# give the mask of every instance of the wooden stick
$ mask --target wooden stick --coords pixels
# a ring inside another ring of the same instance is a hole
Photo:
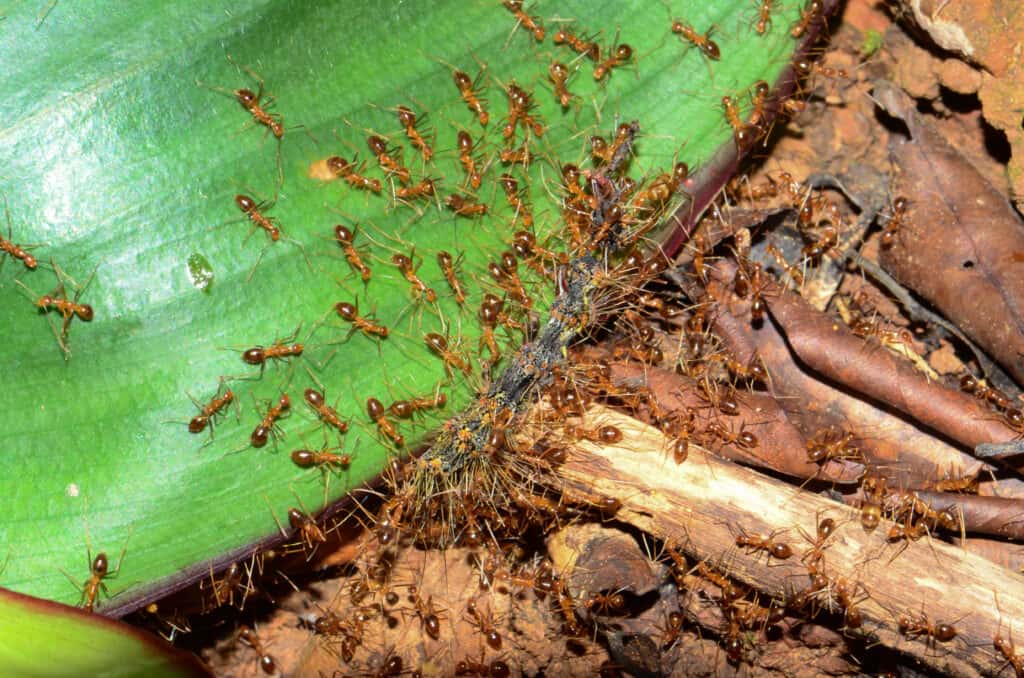
[[[624,435],[621,444],[601,447],[581,441],[558,473],[567,495],[615,497],[622,505],[615,518],[682,547],[691,558],[725,562],[730,577],[778,598],[807,587],[810,579],[801,557],[812,549],[818,521],[827,516],[836,521],[837,531],[824,543],[825,571],[833,586],[842,578],[850,585],[858,583],[867,596],[856,605],[865,620],[862,628],[845,632],[850,636],[867,635],[870,643],[883,644],[913,657],[937,671],[969,676],[991,674],[1007,664],[992,646],[995,637],[1024,639],[1024,578],[977,555],[927,536],[919,541],[890,543],[886,538],[893,523],[884,519],[872,533],[864,530],[856,510],[715,457],[691,443],[688,461],[676,466],[669,451],[670,442],[657,429],[608,408],[594,408],[588,418],[618,426]],[[795,555],[785,560],[767,559],[764,553],[748,553],[734,545],[740,530],[749,535],[770,536],[791,545]],[[958,635],[950,642],[939,642],[926,635],[911,638],[899,631],[898,616],[954,625]],[[830,588],[820,596],[821,605],[839,609],[829,595]]]

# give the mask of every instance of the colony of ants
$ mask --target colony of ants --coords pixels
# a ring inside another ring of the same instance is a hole
[[[562,166],[562,214],[566,225],[567,253],[537,241],[528,193],[511,173],[502,174],[499,184],[519,225],[510,249],[488,267],[494,289],[479,307],[480,351],[494,365],[504,354],[494,336],[499,328],[532,339],[530,287],[520,278],[520,262],[567,291],[566,270],[572,257],[606,251],[612,238],[621,262],[600,273],[617,280],[610,292],[615,304],[637,310],[606,359],[655,365],[666,361],[658,342],[682,310],[642,287],[668,266],[656,256],[646,259],[632,248],[683,190],[690,173],[685,162],[638,185],[623,175],[638,126],[624,123],[609,141],[596,135],[591,141],[593,169]],[[756,434],[726,421],[735,414],[738,383],[765,383],[767,374],[756,358],[744,364],[715,343],[701,312],[691,312],[684,331],[692,351],[687,363],[708,408],[666,411],[652,394],[613,384],[601,363],[553,374],[546,384],[534,379],[528,395],[548,406],[563,423],[554,430],[555,446],[582,440],[618,445],[624,436],[618,427],[587,420],[587,403],[600,399],[643,415],[674,439],[671,459],[684,464],[690,441],[757,447]],[[809,607],[832,607],[842,612],[844,628],[853,632],[864,624],[858,605],[864,586],[825,574],[824,548],[836,525],[829,518],[819,522],[817,538],[801,558],[811,584],[768,606],[705,562],[691,568],[679,553],[669,548],[669,565],[678,581],[694,574],[718,587],[724,622],[719,632],[729,661],[742,661],[750,642],[745,632],[778,623],[784,612],[802,612]],[[585,635],[591,615],[610,616],[627,606],[622,593],[602,590],[576,601],[567,583],[546,569],[512,564],[505,554],[493,555],[486,578],[549,596],[568,636]],[[766,186],[732,186],[733,196],[753,200],[781,196],[797,210],[804,238],[803,262],[783,267],[795,282],[804,268],[834,253],[842,226],[834,222],[832,206],[783,172]],[[550,497],[512,491],[505,505],[473,499],[453,520],[461,543],[485,545],[484,533],[509,533],[531,523],[546,524],[568,509]],[[523,420],[513,404],[480,403],[476,412],[488,432],[471,446],[478,469],[513,452],[529,459],[506,472],[532,479],[538,468],[557,464],[558,452],[527,450],[514,431]],[[958,519],[903,493],[886,490],[884,479],[871,485],[864,481],[864,528],[884,517],[895,522],[888,539],[914,539],[938,529],[958,530]],[[503,164],[530,164],[532,142],[546,131],[529,91],[513,82],[505,87],[509,108],[501,136],[511,140],[521,131],[526,141],[497,154]],[[476,196],[488,169],[468,131],[458,131],[458,156],[469,192],[447,194],[443,203],[459,217],[481,218],[494,208]],[[395,424],[425,410],[445,407],[446,395],[439,391],[432,396],[400,397],[387,408],[375,396],[366,399],[366,414],[383,440],[400,449],[406,440]],[[440,183],[426,176],[414,184],[411,170],[401,163],[401,150],[386,137],[372,134],[366,142],[387,180],[397,180],[396,199],[433,198]],[[422,536],[411,515],[431,516],[431,497],[411,497],[396,486],[394,495],[412,506],[387,503],[374,518],[382,546]],[[722,108],[740,150],[766,134],[768,85],[759,81],[748,96],[745,116],[736,97],[722,97]],[[593,37],[580,37],[565,26],[552,35],[554,42],[594,61],[595,81],[634,60],[634,49],[624,42],[602,50]],[[338,640],[342,659],[351,662],[373,615],[359,606],[348,619],[327,611],[313,622],[314,632]],[[252,572],[235,563],[208,584],[215,606],[241,604],[251,591]],[[433,331],[423,336],[428,350],[441,360],[446,378],[472,374],[474,364],[457,340]],[[259,79],[259,92],[243,89],[229,91],[255,121],[281,142],[285,129]],[[288,510],[291,546],[312,556],[331,531],[302,509]],[[807,460],[863,459],[851,433],[827,431],[808,442]],[[62,288],[35,301],[40,310],[59,312],[65,321],[59,342],[65,348],[70,320],[92,321],[92,307],[78,300],[87,283],[70,299]],[[945,644],[958,635],[952,624],[933,622],[921,612],[899,615],[897,625],[905,635]],[[296,449],[289,456],[296,466],[330,472],[350,466],[352,455],[327,445],[319,449]],[[460,96],[481,126],[489,123],[483,80],[454,69],[452,76]],[[357,241],[357,229],[338,224],[333,236],[351,270],[367,285],[373,276]],[[242,360],[263,370],[270,362],[301,358],[305,343],[276,342],[243,351]],[[737,296],[754,299],[754,321],[763,311],[760,263],[742,260],[732,287]],[[364,166],[334,155],[325,163],[334,175],[358,189],[382,194],[384,183],[363,174]],[[338,302],[333,309],[353,330],[371,338],[386,339],[390,330],[369,314],[361,315],[355,302]],[[282,229],[265,204],[239,194],[234,201],[252,225],[277,242]],[[412,296],[434,303],[439,295],[418,273],[414,255],[395,253],[390,260],[410,286]],[[188,423],[190,433],[205,432],[236,398],[232,389],[218,390]],[[735,547],[785,561],[797,554],[790,544],[774,537],[737,535]],[[430,163],[435,149],[412,108],[400,105],[397,116],[410,144]],[[252,447],[266,446],[292,403],[284,392],[268,409],[251,436]],[[488,609],[471,601],[464,611],[493,652],[502,650],[502,634]],[[412,587],[408,598],[424,634],[436,640],[441,635],[441,617],[430,598],[422,599]],[[713,61],[722,58],[718,43],[683,20],[674,20],[669,29]],[[350,428],[319,390],[308,388],[304,398],[320,421],[341,435]],[[102,552],[90,565],[91,576],[82,588],[83,605],[91,611],[112,572]],[[1011,422],[1021,418],[1007,397],[987,385],[965,379],[964,389],[996,408]],[[502,659],[479,657],[459,660],[457,675],[509,675],[510,669]],[[440,250],[436,261],[458,305],[469,297],[452,254]],[[546,29],[516,1],[504,0],[517,25],[543,42]],[[237,638],[258,653],[260,669],[273,674],[277,666],[254,631],[242,626]],[[548,73],[560,106],[571,104],[566,65],[552,61]],[[790,33],[803,36],[824,13],[820,0],[808,1]],[[905,218],[906,198],[896,198],[882,236],[883,246],[895,238]],[[683,630],[684,616],[673,610],[660,633],[663,647],[674,646]],[[25,247],[0,237],[0,250],[33,270],[38,263]],[[1022,661],[1011,642],[996,636],[994,647],[1020,676]],[[772,2],[758,2],[757,33],[764,33],[771,24]],[[388,656],[375,675],[405,674],[401,657]],[[829,74],[810,62],[794,64],[801,74]],[[582,324],[578,306],[564,316],[565,325]],[[428,462],[411,471],[431,473]],[[594,224],[598,212],[606,221]]]

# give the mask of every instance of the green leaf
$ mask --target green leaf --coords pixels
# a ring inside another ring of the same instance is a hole
[[[0,662],[6,675],[33,677],[81,675],[119,677],[162,677],[203,676],[210,675],[196,658],[128,625],[95,615],[91,615],[70,607],[0,589]]]
[[[590,134],[613,134],[616,122],[638,119],[642,130],[631,172],[637,179],[668,171],[677,159],[698,167],[734,141],[720,104],[724,94],[739,100],[746,117],[755,80],[776,81],[796,43],[788,34],[798,8],[778,9],[767,35],[755,34],[756,6],[748,1],[676,3],[681,17],[701,32],[712,28],[723,57],[715,62],[671,33],[668,9],[636,0],[575,1],[526,8],[546,24],[548,39],[538,44],[498,2],[309,3],[278,0],[152,3],[59,2],[39,25],[37,9],[22,3],[0,25],[1,189],[10,205],[11,241],[36,244],[34,272],[8,257],[0,276],[0,368],[8,378],[0,399],[0,417],[7,439],[0,491],[9,506],[0,533],[11,554],[0,583],[23,592],[74,604],[82,595],[74,583],[89,575],[87,553],[126,551],[121,569],[96,607],[122,612],[171,586],[244,556],[286,524],[290,506],[314,512],[380,473],[392,451],[366,413],[367,398],[392,399],[444,392],[449,405],[398,425],[409,450],[486,383],[477,349],[480,333],[476,312],[484,293],[498,290],[486,271],[521,225],[497,183],[502,171],[512,171],[530,194],[539,239],[560,250],[566,241],[558,206],[559,168],[565,161],[587,166]],[[545,134],[530,139],[533,165],[504,170],[498,160],[508,102],[501,85],[514,81],[532,93]],[[438,201],[406,206],[388,194],[399,185],[384,176],[367,148],[368,129],[387,137],[417,180],[427,174],[442,183]],[[454,141],[459,128],[471,133],[486,173],[477,197],[490,208],[485,219],[457,218],[440,200],[465,183]],[[604,51],[617,39],[633,46],[635,59],[597,83],[590,62],[550,40],[558,25],[597,35]],[[331,154],[369,159],[362,171],[387,187],[381,196],[313,177]],[[254,72],[265,78],[264,106],[272,95],[286,131],[280,144],[239,105],[230,91],[259,88]],[[217,420],[214,437],[189,434],[187,424],[197,412],[188,395],[204,403],[221,391],[222,376],[239,404]],[[295,334],[306,344],[303,356],[257,368],[240,360],[241,351]],[[60,314],[34,305],[62,281],[66,295],[92,305],[94,320],[71,319],[64,339]],[[246,221],[233,198],[238,193],[269,201],[283,235],[276,243]],[[326,473],[295,467],[291,450],[342,445],[352,464]],[[253,449],[248,438],[268,405],[286,391],[292,410],[269,445]],[[325,430],[302,400],[303,390],[319,384],[351,429],[343,436]],[[340,301],[354,302],[392,330],[384,341],[356,333],[331,309]],[[492,121],[483,129],[453,85],[453,67],[480,79]],[[436,152],[429,164],[411,147],[395,114],[398,104],[414,109]],[[415,299],[390,257],[416,254],[419,275],[438,293],[437,304]],[[332,238],[335,223],[349,225],[373,277],[364,285]],[[572,66],[569,88],[578,98],[565,111],[556,102],[546,73],[553,58]],[[469,299],[459,308],[435,259],[443,248],[456,256]],[[426,332],[442,333],[473,371],[448,370],[423,342]],[[539,314],[551,299],[552,285],[522,264],[519,270]],[[521,339],[518,331],[498,332],[506,356]]]

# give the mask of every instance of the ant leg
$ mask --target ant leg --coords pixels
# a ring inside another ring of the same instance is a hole
[[[300,249],[307,264],[307,266],[312,273],[317,273],[313,267],[310,259],[304,247],[300,241],[290,238],[286,237],[282,240],[292,243]]]
[[[284,528],[282,524],[278,518],[266,495],[264,495],[264,499],[271,513],[272,517],[277,525],[282,536],[282,537],[286,538],[288,537],[288,533]]]
[[[276,162],[278,174],[278,182],[277,187],[278,189],[283,186],[284,177],[283,174],[283,165],[281,148],[283,141],[280,137],[277,141],[276,158]]]
[[[256,81],[258,86],[257,101],[261,101],[264,93],[264,81],[262,77],[251,68],[247,66],[239,64],[234,61],[232,57],[228,56],[228,60],[239,69],[245,72]],[[272,99],[265,103],[269,104]]]
[[[82,607],[85,601],[86,591],[86,587],[84,584],[80,583],[65,570],[63,568],[59,568],[59,570],[72,584],[80,593],[80,598],[77,606]],[[90,562],[90,570],[91,568],[91,560]]]
[[[58,0],[50,0],[43,8],[40,12],[38,16],[36,27],[37,31],[45,20],[56,6]]]
[[[325,389],[325,386],[323,384],[315,375],[309,367],[304,365],[304,368],[309,376],[317,386],[322,393]]]
[[[246,280],[247,282],[251,282],[252,279],[257,268],[261,262],[263,257],[268,250],[272,246],[268,244],[263,247],[260,252],[255,263],[248,273]],[[255,231],[255,227],[250,233],[250,235]],[[246,240],[249,238],[247,236]]]
[[[281,385],[279,389],[283,392],[287,390],[291,383],[294,376],[295,371],[295,367],[294,363],[289,362],[287,377]]]
[[[9,208],[8,202],[5,193],[4,196],[4,201],[6,221],[8,226],[8,240],[11,240],[13,237],[13,233]],[[7,258],[6,256],[0,259],[0,271],[2,271]]]
[[[106,575],[107,578],[113,578],[117,576],[121,568],[122,563],[126,553],[128,543],[133,533],[134,526],[130,526],[128,534],[125,539],[115,568]]]

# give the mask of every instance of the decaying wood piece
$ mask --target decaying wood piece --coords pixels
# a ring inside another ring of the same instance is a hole
[[[694,447],[687,462],[677,466],[664,451],[669,442],[654,428],[611,410],[597,410],[593,413],[626,433],[620,445],[600,447],[580,442],[558,472],[568,494],[611,496],[622,503],[615,518],[682,547],[690,557],[725,563],[732,578],[777,598],[808,585],[807,565],[800,560],[814,547],[798,530],[814,536],[818,520],[827,516],[836,520],[836,532],[823,544],[824,570],[833,586],[841,579],[858,584],[867,594],[857,605],[865,621],[861,629],[847,634],[864,633],[867,642],[879,643],[909,655],[934,670],[964,676],[991,674],[1005,662],[993,649],[994,637],[1008,638],[1010,629],[1024,629],[1024,578],[958,547],[926,538],[913,542],[890,543],[885,537],[893,524],[885,519],[873,532],[864,531],[854,510],[740,466],[722,461]],[[748,553],[733,546],[740,529],[751,535],[770,535],[791,545],[795,554],[788,559],[766,561],[765,554]],[[954,625],[957,637],[942,643],[926,635],[910,638],[899,631],[899,615]]]
[[[970,533],[985,534],[1024,541],[1024,500],[1013,498],[988,496],[966,495],[928,491],[918,491],[914,493],[936,511],[949,510],[961,517],[965,529]]]
[[[859,337],[843,324],[812,307],[800,297],[771,283],[765,295],[769,310],[782,329],[790,346],[801,361],[825,377],[891,406],[912,417],[916,421],[970,448],[985,443],[1009,441],[1017,434],[1000,420],[997,414],[984,407],[972,396],[928,380],[907,362],[899,359],[876,342]]]
[[[874,96],[887,111],[905,121],[914,140],[893,143],[889,154],[897,169],[895,193],[912,197],[891,245],[881,251],[880,264],[899,281],[922,295],[1001,363],[1019,382],[1024,384],[1024,225],[1002,193],[990,184],[964,157],[918,114],[911,99],[891,85],[879,83]]]
[[[715,452],[732,460],[768,469],[803,480],[812,478],[828,482],[847,483],[857,482],[864,471],[863,464],[833,461],[820,466],[807,459],[805,440],[789,421],[785,412],[771,396],[755,392],[742,392],[735,395],[740,410],[736,416],[727,418],[729,426],[735,430],[743,429],[751,431],[757,436],[758,445],[752,449],[746,449],[736,444],[718,441]],[[642,368],[636,363],[623,362],[611,364],[611,380],[617,387],[626,388],[648,387],[656,393],[661,407],[669,411],[682,408],[707,409],[707,402],[701,399],[699,390],[693,380],[677,373],[657,368]],[[699,439],[699,432],[692,437]]]
[[[747,362],[756,352],[770,374],[770,390],[791,421],[809,438],[819,431],[831,428],[838,430],[848,429],[855,435],[854,442],[896,487],[925,487],[938,478],[972,475],[989,466],[978,461],[949,444],[926,433],[905,418],[897,416],[868,400],[858,398],[818,377],[812,370],[796,361],[785,339],[770,317],[755,328],[750,321],[749,301],[736,298],[720,280],[710,280],[707,290],[717,302],[713,328],[738,361]],[[721,278],[731,279],[730,271],[724,270]]]

